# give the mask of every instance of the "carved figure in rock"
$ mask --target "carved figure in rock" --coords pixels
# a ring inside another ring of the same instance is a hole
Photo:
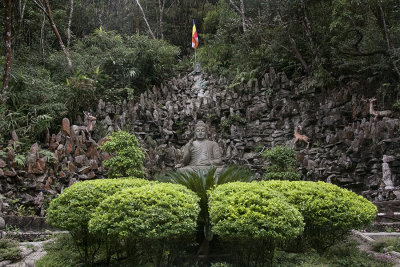
[[[72,132],[73,132],[75,136],[77,136],[86,132],[88,135],[89,139],[91,139],[91,134],[93,130],[96,123],[96,117],[92,116],[89,112],[84,112],[84,119],[86,126],[82,126],[72,125]]]
[[[374,103],[377,99],[374,97],[375,98],[371,98],[364,100],[363,98],[363,101],[368,101],[369,103],[369,113],[375,117],[375,119],[379,117],[384,117],[389,116],[392,112],[391,110],[377,111],[374,108]]]
[[[394,187],[392,173],[390,168],[389,163],[390,162],[394,160],[394,157],[392,156],[383,155],[382,174],[382,181],[384,185],[384,189],[393,189]]]
[[[307,143],[307,150],[309,146],[309,138],[305,135],[300,134],[300,132],[302,129],[303,128],[299,125],[297,125],[295,129],[294,137],[295,137],[294,143],[293,145],[295,146],[297,142],[297,141],[301,140],[299,141],[305,141],[303,142]]]
[[[211,141],[207,139],[207,125],[203,121],[199,121],[195,126],[194,141],[192,138],[183,148],[183,160],[181,165],[177,165],[179,171],[189,171],[206,170],[212,167],[222,166],[221,152],[219,146],[215,141]]]

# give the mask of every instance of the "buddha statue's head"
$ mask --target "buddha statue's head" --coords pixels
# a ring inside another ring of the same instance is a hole
[[[195,126],[194,131],[194,139],[197,140],[203,140],[207,138],[207,125],[202,121],[198,121]]]

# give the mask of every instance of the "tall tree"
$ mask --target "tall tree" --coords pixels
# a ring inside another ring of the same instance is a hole
[[[143,16],[143,18],[147,26],[148,30],[150,34],[153,39],[157,39],[156,38],[152,30],[151,29],[151,28],[145,14],[143,9],[139,1],[140,0],[136,0],[136,2]]]
[[[164,39],[163,28],[163,16],[165,5],[166,0],[158,0],[159,8],[159,27],[160,35],[161,39]]]
[[[69,48],[70,43],[71,39],[71,27],[73,14],[74,0],[70,0],[70,11],[68,20],[67,37],[67,47]]]
[[[50,5],[49,0],[33,0],[34,4],[45,14],[49,21],[53,31],[57,38],[60,46],[65,55],[67,62],[69,68],[72,69],[72,62],[70,58],[68,50],[65,46],[53,18],[52,11]]]
[[[240,7],[239,7],[235,4],[233,0],[229,0],[229,1],[236,11],[240,14],[242,21],[242,26],[243,32],[246,32],[246,18],[245,13],[244,0],[240,0]]]
[[[10,0],[4,0],[5,8],[6,8],[5,17],[5,46],[6,50],[5,57],[5,63],[3,80],[2,93],[2,102],[5,103],[7,99],[8,88],[9,86],[10,75],[12,60],[11,34],[12,26],[12,1]]]
[[[19,20],[19,24],[22,25],[23,20],[25,12],[25,8],[26,6],[27,0],[23,0],[23,2],[20,0],[19,1],[19,11],[20,15]]]

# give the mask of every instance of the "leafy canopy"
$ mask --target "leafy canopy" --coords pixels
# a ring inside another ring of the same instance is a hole
[[[135,135],[129,133],[124,131],[120,131],[112,133],[109,137],[107,141],[103,143],[100,147],[100,149],[113,154],[111,158],[104,161],[104,165],[106,168],[110,168],[109,172],[109,176],[115,178],[131,176],[141,178],[145,177],[143,162],[144,158],[144,153],[140,147],[140,145]]]

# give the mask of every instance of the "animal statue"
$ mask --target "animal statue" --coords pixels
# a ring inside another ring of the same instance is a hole
[[[379,117],[384,117],[388,116],[393,112],[390,110],[376,111],[374,108],[374,103],[377,99],[374,97],[375,98],[370,98],[363,101],[368,101],[369,103],[369,113],[375,117],[375,119]]]
[[[300,132],[302,129],[303,128],[299,125],[297,125],[295,129],[295,130],[294,134],[295,140],[293,145],[295,146],[297,142],[297,141],[301,140],[299,141],[305,141],[303,142],[307,143],[307,150],[309,146],[309,137],[308,137],[305,135],[300,134]]]
[[[83,133],[84,135],[86,132],[90,140],[91,136],[91,134],[93,131],[96,121],[96,117],[92,116],[89,112],[84,112],[84,119],[86,126],[82,126],[72,125],[71,129],[75,136],[77,136]]]

